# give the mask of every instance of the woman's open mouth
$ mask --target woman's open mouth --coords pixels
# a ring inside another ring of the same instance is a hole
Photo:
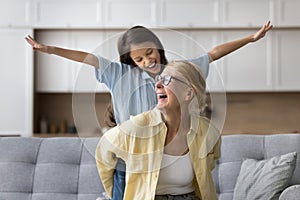
[[[167,98],[167,95],[165,94],[158,94],[157,97],[158,95],[158,100],[163,100]]]

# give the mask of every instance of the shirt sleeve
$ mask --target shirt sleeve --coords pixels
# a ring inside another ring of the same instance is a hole
[[[96,164],[98,172],[99,175],[103,186],[107,194],[110,198],[112,197],[114,173],[116,164],[117,164],[117,158],[115,154],[113,152],[113,147],[111,141],[105,136],[108,134],[114,134],[109,132],[103,135],[98,144],[96,150],[95,154],[96,158]]]
[[[131,66],[126,64],[123,64],[119,62],[114,62],[107,59],[101,56],[97,55],[96,55],[98,59],[99,63],[99,67],[95,69],[95,73],[97,81],[101,82],[99,83],[104,83],[111,91],[119,79],[121,79],[123,75],[127,72],[131,70]]]
[[[209,69],[210,57],[208,53],[204,54],[196,58],[189,60],[187,60],[197,65],[202,72],[203,74],[206,78],[208,77]]]

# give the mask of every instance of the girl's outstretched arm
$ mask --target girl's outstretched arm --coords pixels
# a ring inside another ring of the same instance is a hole
[[[38,51],[45,53],[52,54],[66,58],[70,60],[83,63],[88,64],[97,68],[99,67],[99,65],[98,58],[94,55],[86,52],[68,49],[66,49],[54,46],[50,46],[39,43],[30,36],[29,35],[25,37],[25,40],[32,46],[33,50]]]
[[[264,37],[268,31],[272,28],[272,25],[270,23],[270,21],[269,21],[264,25],[255,33],[250,35],[243,38],[228,42],[217,46],[210,50],[208,53],[212,61],[218,60],[220,58],[242,47],[251,42],[255,42]]]

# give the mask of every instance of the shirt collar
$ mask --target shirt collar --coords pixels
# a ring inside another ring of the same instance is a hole
[[[198,131],[199,121],[199,116],[193,115],[191,115],[191,125],[190,129],[195,132],[197,133],[198,132],[197,129]]]
[[[151,119],[149,125],[151,126],[155,126],[161,123],[164,123],[164,121],[162,117],[162,114],[159,109],[155,108],[150,112],[150,114],[151,118],[149,119]]]
[[[142,73],[142,78],[145,79],[150,79],[154,81],[154,80],[146,71],[142,71],[141,75]]]
[[[131,116],[130,119],[120,125],[119,128],[121,131],[125,133],[135,137],[146,138],[153,136],[159,133],[162,127],[160,126],[164,123],[161,116],[161,112],[157,109],[156,108],[152,110],[147,112],[142,113],[136,116]]]
[[[150,112],[151,120],[149,124],[151,126],[155,126],[161,123],[165,123],[164,122],[162,114],[159,109],[156,108],[154,109]],[[195,115],[191,115],[191,123],[190,130],[191,130],[197,133],[199,128],[199,120],[200,116]]]
[[[147,127],[156,126],[164,122],[161,111],[157,108],[152,109],[154,110],[149,111],[149,124],[148,122]],[[190,130],[197,133],[199,128],[199,120],[200,116],[192,115],[191,116],[191,125]],[[134,124],[135,121],[135,117],[132,117],[131,115],[131,119]]]

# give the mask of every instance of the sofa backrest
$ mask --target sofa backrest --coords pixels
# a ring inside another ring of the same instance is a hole
[[[232,200],[233,196],[234,187],[240,170],[243,159],[250,158],[260,160],[270,158],[274,156],[281,155],[287,153],[297,151],[297,162],[295,171],[289,185],[300,184],[300,134],[276,134],[274,135],[234,135],[222,136],[221,153],[221,157],[218,161],[216,167],[213,172],[213,177],[219,197],[219,200]]]
[[[99,138],[0,138],[0,200],[13,200],[17,199],[26,200],[94,200],[101,195],[104,190],[101,183],[97,170],[94,155]],[[234,187],[239,173],[243,158],[251,158],[259,160],[264,159],[294,151],[298,152],[298,156],[296,168],[290,184],[300,184],[300,134],[280,134],[267,136],[259,135],[238,135],[222,136],[221,152],[221,156],[213,172],[213,177],[220,200],[227,200],[232,199]]]
[[[94,152],[99,139],[93,138],[88,139],[74,138],[0,138],[0,200],[16,200],[14,199],[26,200],[94,200],[99,197],[103,190],[95,164]]]

